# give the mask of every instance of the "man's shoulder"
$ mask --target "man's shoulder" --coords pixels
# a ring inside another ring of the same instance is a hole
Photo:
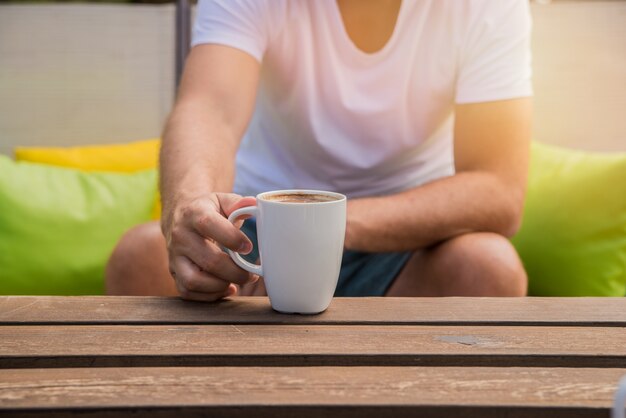
[[[198,0],[199,12],[205,12],[213,7],[224,9],[233,12],[243,12],[262,13],[257,17],[261,17],[266,13],[275,13],[280,12],[289,6],[289,0]]]

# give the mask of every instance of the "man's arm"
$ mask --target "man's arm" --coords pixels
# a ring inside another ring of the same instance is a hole
[[[160,157],[161,169],[161,194],[163,202],[162,229],[167,242],[170,269],[175,277],[178,290],[184,298],[200,300],[214,300],[234,292],[235,288],[230,283],[244,284],[251,279],[248,273],[238,268],[215,242],[234,250],[251,249],[251,244],[244,234],[230,224],[224,216],[241,206],[249,205],[255,202],[229,193],[233,184],[235,154],[253,111],[260,69],[260,65],[252,56],[231,47],[216,45],[200,45],[193,48],[188,58],[175,107],[166,125]]]
[[[457,105],[454,132],[454,151],[456,174],[392,196],[357,199],[348,202],[348,221],[346,235],[346,248],[355,250],[376,252],[418,250],[461,234],[472,232],[494,232],[508,237],[513,235],[520,226],[527,178],[530,138],[531,116],[531,98],[516,99],[482,103]]]
[[[242,136],[252,114],[258,81],[259,65],[251,56],[233,48],[208,44],[194,47],[188,57],[175,106],[165,128],[160,156],[161,170],[161,189],[165,215],[176,199],[189,195],[195,197],[216,191],[230,192],[234,176],[234,158]]]

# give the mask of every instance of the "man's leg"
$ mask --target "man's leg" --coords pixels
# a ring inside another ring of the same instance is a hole
[[[174,281],[169,272],[166,245],[158,222],[152,222],[132,228],[123,236],[111,255],[105,271],[106,293],[110,295],[144,295],[167,296],[178,295]]]
[[[473,233],[457,237],[420,252],[415,253],[387,292],[388,296],[525,296],[527,288],[527,277],[521,262],[515,250],[507,239],[496,234],[486,233]],[[112,295],[178,295],[174,282],[169,273],[165,242],[157,222],[153,222],[133,228],[124,235],[115,249],[106,268],[106,293]],[[261,294],[264,289],[244,289],[243,294]]]
[[[453,238],[423,251],[416,252],[388,290],[386,296],[525,296],[527,289],[527,276],[515,249],[507,239],[499,235],[491,233],[470,233]]]

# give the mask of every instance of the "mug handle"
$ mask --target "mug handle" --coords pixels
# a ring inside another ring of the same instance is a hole
[[[251,273],[263,276],[262,266],[255,264],[249,262],[243,259],[239,253],[227,249],[228,253],[234,262],[241,268]],[[243,215],[249,215],[256,216],[258,212],[258,206],[249,206],[247,207],[241,208],[231,213],[228,219],[233,224],[237,219]]]

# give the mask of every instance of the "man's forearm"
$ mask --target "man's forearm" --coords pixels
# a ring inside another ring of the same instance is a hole
[[[474,171],[460,173],[395,195],[351,200],[348,204],[348,216],[346,236],[346,248],[355,250],[375,252],[418,250],[458,235],[471,232],[493,232],[506,236],[512,235],[518,228],[521,218],[524,191],[518,187],[512,187],[502,181],[496,176],[487,172]]]
[[[168,121],[163,137],[163,141],[160,157],[161,176],[160,181],[160,187],[164,210],[168,208],[172,202],[179,198],[198,196],[212,192],[225,192],[231,190],[234,176],[234,159],[238,142],[232,138],[232,133],[218,119],[214,114],[198,109],[196,104],[178,105]]]
[[[168,214],[172,204],[181,199],[195,199],[213,192],[230,192],[233,184],[235,154],[253,111],[260,70],[260,64],[256,59],[242,51],[224,45],[204,44],[192,48],[187,59],[174,111],[168,121],[164,134],[160,159],[161,165],[161,189],[164,214]]]

